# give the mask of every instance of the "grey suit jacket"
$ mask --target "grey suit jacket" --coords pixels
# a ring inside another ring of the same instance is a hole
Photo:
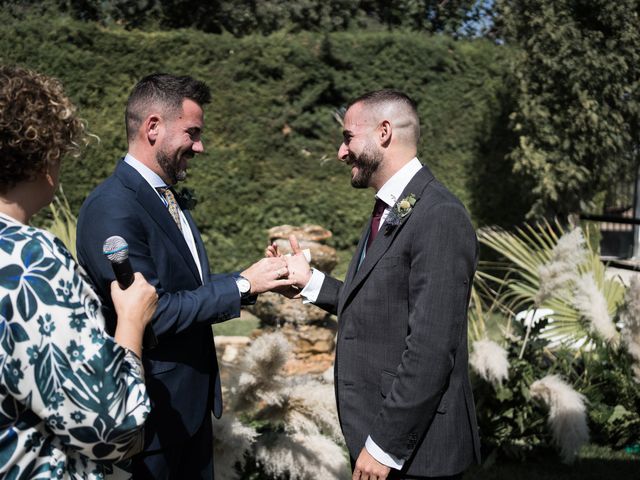
[[[355,460],[370,434],[375,443],[386,452],[405,460],[403,473],[421,476],[445,476],[460,473],[474,460],[479,461],[480,451],[474,404],[468,373],[467,311],[472,281],[477,263],[477,240],[467,212],[457,198],[435,179],[427,167],[423,167],[408,184],[401,198],[413,192],[417,200],[411,212],[396,227],[383,224],[361,265],[357,267],[370,225],[366,226],[344,282],[326,277],[316,302],[318,306],[338,315],[339,325],[335,365],[335,389],[341,425],[350,454]]]

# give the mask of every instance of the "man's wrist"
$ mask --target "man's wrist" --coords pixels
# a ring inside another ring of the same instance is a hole
[[[365,444],[365,448],[370,455],[377,461],[385,466],[399,470],[404,466],[404,460],[398,458],[386,452],[379,447],[373,440],[369,435]]]
[[[244,276],[240,274],[234,277],[240,296],[241,304],[246,305],[250,305],[255,304],[257,298],[256,294],[252,295],[251,288],[251,282]]]
[[[303,303],[315,303],[318,297],[323,283],[325,278],[325,275],[317,269],[312,268],[311,270],[312,274],[309,280],[300,293],[303,298]]]

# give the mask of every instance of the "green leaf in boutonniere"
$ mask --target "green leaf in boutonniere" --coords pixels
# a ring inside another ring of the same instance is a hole
[[[410,214],[416,202],[415,194],[411,193],[395,203],[390,212],[385,222],[386,226],[386,233],[389,233],[402,222],[402,220]]]
[[[179,192],[176,192],[178,197],[177,200],[178,203],[182,209],[193,210],[197,204],[198,200],[193,190],[187,187],[182,187]]]

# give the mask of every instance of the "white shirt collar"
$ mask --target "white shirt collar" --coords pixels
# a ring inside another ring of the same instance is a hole
[[[151,187],[155,189],[157,188],[166,187],[167,185],[162,178],[148,167],[142,163],[134,157],[128,152],[123,161],[136,170],[147,182]]]
[[[375,196],[387,204],[387,205],[392,206],[398,201],[404,190],[411,180],[422,167],[422,163],[415,157],[414,158],[393,175],[380,189]]]

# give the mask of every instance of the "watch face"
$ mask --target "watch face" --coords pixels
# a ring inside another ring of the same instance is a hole
[[[250,282],[245,278],[241,277],[237,279],[237,283],[242,294],[249,292],[251,287]]]

